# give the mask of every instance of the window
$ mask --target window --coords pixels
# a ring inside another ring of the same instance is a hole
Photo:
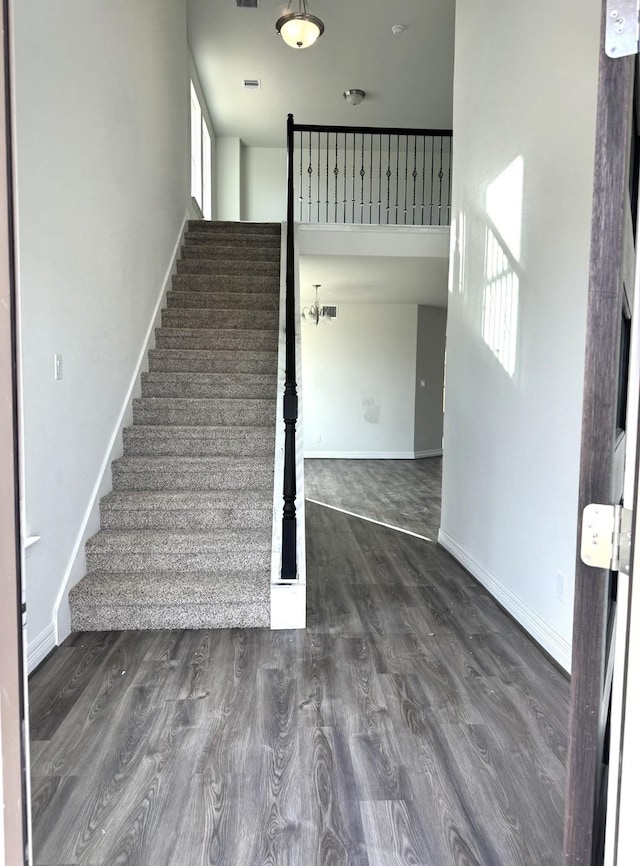
[[[198,203],[205,219],[211,219],[211,139],[193,82],[191,82],[190,90],[191,94],[191,195]]]

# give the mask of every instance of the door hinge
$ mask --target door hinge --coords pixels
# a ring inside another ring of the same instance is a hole
[[[605,41],[605,53],[612,58],[623,57],[639,53],[640,35],[640,0],[607,0],[607,15]]]
[[[611,506],[599,504],[589,504],[583,511],[580,554],[582,560],[586,565],[599,568],[604,568],[629,574],[631,545],[632,511],[619,505]]]

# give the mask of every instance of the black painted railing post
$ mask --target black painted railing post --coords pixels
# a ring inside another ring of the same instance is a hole
[[[294,126],[293,115],[289,114],[287,121],[288,178],[287,203],[286,275],[285,324],[285,387],[283,405],[283,413],[285,430],[284,463],[282,543],[282,563],[281,576],[282,580],[293,580],[297,578],[297,539],[296,496],[296,453],[295,438],[298,413],[298,402],[296,376],[295,309],[294,238]]]

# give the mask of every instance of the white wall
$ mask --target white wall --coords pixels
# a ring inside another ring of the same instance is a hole
[[[271,221],[280,222],[286,220],[287,166],[286,149],[250,147],[243,146],[242,151],[241,182],[241,219],[249,221]]]
[[[125,396],[180,232],[189,198],[189,82],[185,0],[114,0],[108,3],[88,3],[83,0],[22,0],[13,4],[15,114],[22,381],[23,388],[26,531],[42,537],[26,556],[28,643],[46,647],[41,638],[51,632],[53,610]],[[63,379],[53,381],[53,354],[63,357]]]
[[[442,451],[443,419],[443,395],[446,324],[447,310],[441,308],[419,305],[417,312],[416,388],[415,393],[415,437],[414,446],[417,456],[430,456]]]
[[[302,362],[304,397],[304,439],[306,456],[331,457],[412,457],[414,450],[414,419],[417,306],[385,304],[375,305],[339,304],[337,320],[302,326]]]
[[[458,0],[456,15],[456,57],[454,99],[454,162],[452,250],[448,328],[441,539],[563,665],[569,666],[577,515],[576,511],[595,117],[599,7],[597,0],[568,0],[559,19],[557,4],[547,0],[531,4]],[[564,599],[558,584],[565,580]]]

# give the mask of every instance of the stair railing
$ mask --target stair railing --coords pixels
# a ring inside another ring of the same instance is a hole
[[[296,217],[299,222],[339,224],[450,226],[452,150],[452,131],[448,129],[421,129],[293,124],[295,163],[294,185],[298,201]]]
[[[289,114],[287,121],[287,151],[288,165],[286,263],[285,326],[285,387],[283,405],[283,413],[285,430],[284,463],[282,545],[282,563],[281,576],[282,580],[293,580],[297,578],[297,535],[296,498],[296,450],[295,439],[298,414],[298,401],[296,375],[296,349],[295,336],[296,328],[295,305],[294,216],[293,132],[294,128],[293,115]]]

